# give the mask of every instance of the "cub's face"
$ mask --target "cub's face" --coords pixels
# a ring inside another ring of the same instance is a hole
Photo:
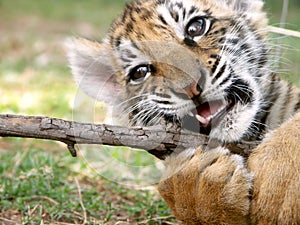
[[[83,39],[76,39],[68,42],[70,64],[76,81],[85,92],[99,100],[103,100],[111,104],[115,104],[119,116],[128,116],[132,125],[155,125],[161,117],[175,122],[181,122],[185,128],[198,132],[209,134],[214,138],[227,142],[256,137],[259,133],[256,122],[261,113],[260,109],[264,103],[262,94],[264,87],[264,81],[269,73],[265,40],[266,19],[264,13],[260,11],[263,3],[259,0],[140,0],[127,5],[123,14],[116,20],[107,36],[102,43],[94,42]]]

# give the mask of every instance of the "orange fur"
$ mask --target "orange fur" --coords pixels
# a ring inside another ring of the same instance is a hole
[[[214,114],[210,109],[201,112],[211,113],[211,117],[206,116],[211,123],[210,137],[215,138],[225,143],[259,140],[268,132],[275,129],[253,152],[247,160],[221,147],[210,149],[189,149],[179,154],[173,154],[166,161],[166,168],[158,189],[178,219],[187,224],[217,224],[230,225],[257,224],[261,225],[286,224],[300,224],[300,114],[282,125],[280,125],[300,109],[300,90],[283,81],[271,71],[268,54],[270,50],[267,44],[267,17],[262,10],[263,0],[137,0],[127,4],[123,14],[114,22],[108,35],[101,43],[80,39],[73,39],[68,42],[70,65],[76,81],[81,89],[94,98],[105,101],[111,106],[123,106],[116,109],[117,114],[129,118],[131,125],[151,125],[165,117],[171,121],[182,120],[190,113],[194,113],[206,108],[209,103],[220,105]],[[195,36],[188,32],[191,24],[202,21],[206,25],[198,28],[204,32]],[[201,129],[209,127],[202,125],[207,121],[202,117],[194,118],[190,116],[190,124],[201,124]],[[215,124],[212,117],[223,119]]]
[[[286,225],[289,224],[300,224],[300,112],[294,118],[285,123],[271,134],[265,141],[253,151],[248,160],[248,170],[254,173],[253,190],[251,208],[251,220],[253,224],[265,225],[274,224]]]
[[[250,203],[248,193],[252,176],[249,174],[244,166],[242,158],[236,155],[232,155],[229,151],[219,146],[218,148],[206,151],[202,151],[201,149],[197,149],[192,157],[187,159],[183,163],[184,153],[177,156],[171,156],[167,161],[167,165],[166,172],[174,166],[177,170],[174,174],[164,174],[164,178],[159,184],[158,189],[177,218],[187,224],[247,224]],[[178,172],[178,165],[177,163],[181,163],[181,167]]]
[[[262,144],[257,147],[249,157],[245,166],[238,156],[230,153],[226,150],[221,148],[203,151],[201,149],[197,149],[192,156],[184,157],[184,153],[171,156],[166,162],[166,171],[158,187],[160,193],[172,210],[175,216],[186,224],[215,224],[232,225],[236,224],[240,225],[244,224],[271,225],[278,224],[282,225],[293,224],[300,224],[300,112],[294,118],[285,123],[279,128],[270,134]],[[253,181],[250,180],[253,175]],[[251,187],[253,184],[253,191]]]

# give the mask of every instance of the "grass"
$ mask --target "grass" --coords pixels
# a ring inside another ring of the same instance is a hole
[[[82,160],[72,158],[65,152],[59,151],[48,152],[41,148],[32,148],[30,147],[22,151],[19,149],[12,149],[8,152],[2,153],[0,163],[0,222],[8,222],[13,213],[16,217],[14,222],[25,224],[60,223],[82,224],[84,221],[87,224],[112,224],[118,221],[133,222],[138,222],[141,224],[162,224],[157,221],[157,216],[169,218],[169,211],[163,202],[155,192],[131,190],[125,188],[113,182],[109,182],[99,177],[97,173],[93,172]]]
[[[155,190],[155,186],[160,176],[160,163],[151,156],[141,151],[133,151],[126,148],[113,148],[94,146],[80,146],[79,157],[74,159],[69,154],[64,146],[54,142],[18,139],[19,138],[0,138],[0,224],[114,224],[122,222],[126,224],[176,224],[168,208]],[[87,1],[73,0],[48,1],[20,0],[0,0],[0,33],[6,35],[0,35],[0,113],[11,113],[49,116],[80,121],[103,122],[106,113],[105,106],[88,99],[77,89],[68,69],[63,45],[65,38],[76,35],[99,39],[103,37],[113,19],[119,14],[125,3],[121,0],[91,0]],[[300,56],[299,52],[300,40],[288,37],[283,39],[284,44],[291,47],[284,49],[282,71],[284,76],[300,86],[298,77]],[[291,0],[288,22],[288,28],[299,29],[300,20],[298,16],[299,4],[295,0]],[[273,14],[271,24],[276,24],[279,20],[281,5],[280,1],[267,0],[267,10]]]

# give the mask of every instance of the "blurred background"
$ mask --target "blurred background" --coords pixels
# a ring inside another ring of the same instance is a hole
[[[54,142],[28,140],[12,138],[0,138],[0,224],[42,224],[46,223],[75,224],[86,222],[93,224],[114,224],[118,222],[146,224],[176,224],[170,212],[151,185],[156,183],[160,175],[160,162],[142,151],[132,151],[125,148],[102,148],[99,155],[99,146],[91,149],[83,148],[78,159],[72,159],[64,146]],[[0,0],[0,113],[39,115],[86,122],[86,113],[92,103],[97,113],[92,119],[102,123],[106,112],[104,104],[83,100],[70,74],[63,45],[66,38],[73,36],[81,36],[99,40],[104,36],[113,20],[120,13],[126,2],[122,0],[91,0],[87,1],[77,0]],[[282,77],[291,81],[300,87],[300,38],[270,34],[273,43],[283,45],[279,71]],[[290,0],[285,28],[300,31],[300,0]],[[283,4],[283,0],[267,0],[265,7],[270,19],[270,25],[280,26]]]

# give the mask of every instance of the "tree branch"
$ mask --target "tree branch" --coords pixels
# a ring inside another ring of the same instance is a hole
[[[96,144],[116,146],[127,146],[129,147],[143,149],[161,159],[163,159],[172,152],[179,152],[187,148],[200,146],[204,147],[208,146],[210,147],[215,146],[224,145],[215,140],[211,140],[207,136],[183,130],[178,127],[171,125],[164,127],[160,126],[143,128],[139,127],[134,127],[130,128],[110,125],[100,124],[82,123],[53,118],[32,116],[12,115],[0,115],[0,136],[5,137],[17,137],[43,139],[53,140],[63,142],[66,144],[72,156],[76,156],[75,144]],[[242,155],[247,156],[250,152],[258,143],[238,143],[226,145],[231,151]]]

